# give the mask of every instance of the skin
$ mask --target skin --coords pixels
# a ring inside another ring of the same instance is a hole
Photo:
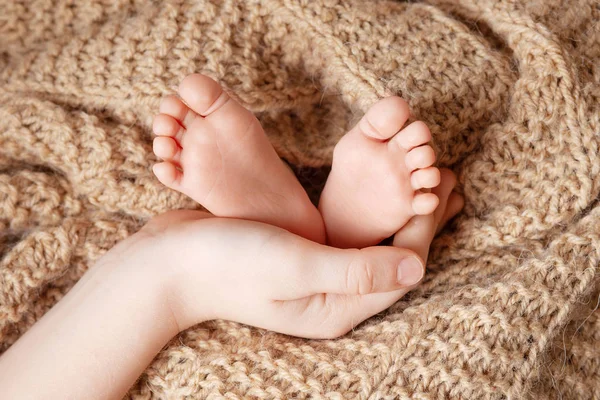
[[[405,248],[379,247],[357,250],[343,250],[317,244],[278,228],[261,223],[214,217],[208,214],[194,211],[174,211],[155,218],[140,231],[113,248],[86,273],[70,292],[0,357],[0,392],[5,399],[71,399],[88,398],[91,392],[96,399],[118,399],[122,397],[164,345],[181,330],[213,318],[224,318],[292,335],[313,338],[333,338],[343,335],[363,320],[387,308],[410,290],[421,278],[431,239],[462,207],[462,198],[452,191],[456,180],[449,170],[441,170],[442,184],[432,190],[441,200],[434,214],[415,217],[394,237],[394,245]],[[401,279],[397,280],[400,261],[419,259],[416,270],[401,270]]]
[[[372,106],[357,125],[346,134],[335,147],[332,169],[323,191],[318,209],[313,206],[302,186],[280,159],[259,122],[250,111],[230,97],[217,82],[202,74],[193,74],[186,77],[179,86],[178,95],[165,96],[153,124],[154,138],[153,151],[163,161],[154,166],[154,174],[164,185],[187,195],[215,215],[259,221],[280,227],[311,240],[342,248],[361,248],[374,245],[397,232],[414,216],[432,214],[440,200],[428,190],[440,184],[440,171],[433,165],[436,159],[433,148],[428,144],[432,134],[423,122],[418,121],[404,127],[410,115],[408,103],[396,96],[384,98]]]
[[[191,196],[213,211],[228,218],[217,218],[207,213],[180,210],[157,217],[137,233],[115,246],[73,287],[71,291],[0,357],[0,391],[4,399],[77,399],[81,398],[120,399],[161,349],[176,334],[196,324],[213,319],[226,319],[291,335],[312,338],[333,338],[343,335],[359,323],[393,304],[422,279],[427,252],[435,232],[462,208],[462,198],[453,192],[455,177],[450,171],[431,168],[434,158],[423,154],[429,133],[418,127],[407,127],[402,136],[395,135],[409,114],[396,115],[397,108],[405,105],[396,98],[387,98],[374,107],[348,138],[362,143],[350,148],[372,147],[370,158],[383,160],[385,176],[395,176],[388,168],[395,159],[404,159],[399,175],[401,185],[388,190],[405,197],[408,213],[401,211],[394,219],[407,224],[394,236],[394,246],[344,250],[319,244],[325,241],[323,221],[294,176],[280,162],[257,121],[207,77],[192,75],[183,82],[179,94],[197,113],[175,98],[166,99],[161,108],[163,113],[155,121],[155,153],[166,161],[154,167],[157,177],[168,186]],[[244,141],[258,151],[241,153],[237,163],[222,162],[228,152],[221,153],[220,134],[226,124],[241,124],[242,130],[230,125],[226,133],[242,132],[246,138],[222,143],[227,145]],[[356,198],[362,192],[335,175],[328,184],[337,184],[335,192],[347,195],[346,200],[371,207],[370,198]],[[330,217],[339,226],[348,216],[363,215],[358,209]],[[382,232],[372,231],[360,240],[373,240]],[[395,121],[378,125],[379,117],[387,115]],[[348,236],[338,239],[338,246],[350,246]],[[203,84],[213,90],[189,90]],[[362,231],[345,226],[344,231],[355,234]],[[336,150],[339,158],[346,158],[343,150]],[[433,186],[432,192],[414,193]],[[257,161],[264,163],[255,175]],[[213,176],[223,177],[223,182],[211,180]],[[253,182],[241,196],[246,182]],[[220,190],[221,185],[238,191]]]
[[[331,170],[320,198],[319,209],[326,228],[328,243],[339,248],[360,248],[378,243],[397,232],[414,216],[432,214],[439,202],[439,198],[427,190],[440,184],[440,171],[433,165],[436,160],[434,150],[428,143],[431,139],[431,134],[424,122],[418,121],[403,128],[410,115],[409,106],[403,99],[394,96],[380,100],[369,109],[356,126],[340,139],[334,150]]]
[[[98,399],[120,399],[164,345],[181,330],[212,318],[224,318],[292,335],[313,338],[332,338],[342,335],[358,323],[387,307],[397,296],[394,291],[411,288],[423,275],[423,260],[412,251],[390,247],[378,247],[359,250],[343,250],[320,245],[276,227],[256,222],[219,218],[195,211],[178,211],[168,213],[152,221],[139,232],[114,247],[80,280],[66,296],[0,357],[0,392],[5,399],[68,399],[89,398],[90,392]],[[399,266],[403,268],[400,281],[397,280]],[[408,266],[401,261],[410,261]]]

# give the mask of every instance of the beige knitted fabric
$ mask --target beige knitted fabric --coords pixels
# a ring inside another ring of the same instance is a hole
[[[152,175],[150,122],[161,98],[189,72],[203,72],[220,80],[259,116],[280,155],[299,167],[320,167],[329,164],[333,146],[349,127],[376,99],[394,92],[409,100],[415,117],[426,121],[432,129],[441,165],[457,170],[466,199],[465,211],[434,243],[425,284],[386,312],[371,319],[343,338],[329,341],[302,340],[222,321],[203,324],[179,335],[158,356],[128,394],[131,399],[229,398],[240,399],[326,398],[330,399],[429,398],[600,398],[600,321],[599,300],[600,206],[596,200],[600,190],[600,3],[596,0],[431,0],[427,3],[349,0],[63,0],[7,0],[0,2],[0,352],[6,349],[54,304],[108,248],[137,230],[149,217],[169,209],[195,206],[190,200],[161,186]]]

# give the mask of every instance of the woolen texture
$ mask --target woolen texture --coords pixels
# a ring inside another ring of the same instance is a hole
[[[440,165],[456,170],[467,202],[464,211],[434,242],[424,285],[383,313],[369,320],[341,339],[325,341],[303,340],[222,321],[205,323],[180,334],[156,358],[127,395],[132,399],[227,398],[429,399],[454,398],[600,398],[600,318],[599,303],[600,187],[600,4],[595,0],[433,0],[424,3],[350,0],[166,0],[94,0],[80,1],[12,0],[0,4],[0,352],[7,349],[73,286],[104,252],[142,226],[152,216],[173,208],[197,207],[191,200],[162,186],[151,174],[151,122],[161,100],[190,72],[203,72],[218,80],[259,117],[279,154],[295,166],[318,168],[329,165],[334,144],[378,98],[397,93],[410,103],[415,119],[422,119],[431,127]]]

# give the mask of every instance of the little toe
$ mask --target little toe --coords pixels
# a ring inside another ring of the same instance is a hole
[[[428,168],[422,169],[412,172],[411,177],[411,183],[414,190],[418,190],[424,188],[433,188],[439,185],[441,178],[439,169],[434,167],[430,167]]]
[[[156,156],[164,160],[179,162],[180,155],[181,149],[174,139],[169,137],[159,136],[154,139],[153,144],[153,151]]]
[[[421,121],[417,121],[412,123],[402,130],[390,140],[389,145],[397,145],[408,151],[412,149],[423,145],[427,143],[431,140],[431,133],[427,125]]]
[[[418,169],[426,168],[431,166],[435,163],[436,159],[435,152],[431,146],[422,146],[414,149],[408,152],[406,156],[405,161],[407,168],[412,171]]]
[[[414,213],[418,215],[424,215],[432,213],[437,207],[439,203],[439,197],[433,193],[417,193],[413,199],[412,206]]]
[[[169,162],[164,162],[153,165],[153,171],[158,180],[163,184],[168,187],[177,190],[179,190],[181,179],[183,174],[173,163]]]
[[[159,136],[172,137],[178,140],[182,137],[183,130],[182,126],[171,116],[166,114],[159,114],[154,118],[153,125],[153,131],[155,135]]]
[[[399,132],[402,127],[408,119],[410,115],[410,110],[407,102],[397,96],[393,96],[382,99],[372,106],[354,128],[364,135],[370,138],[384,141],[392,137]]]
[[[164,98],[161,102],[159,110],[160,113],[168,115],[174,118],[180,124],[185,128],[189,127],[194,120],[199,116],[185,104],[178,96],[174,95],[169,95]]]

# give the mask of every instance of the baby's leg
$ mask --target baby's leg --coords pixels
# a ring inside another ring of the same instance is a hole
[[[414,216],[431,214],[436,208],[439,200],[435,193],[426,193],[421,190],[436,187],[440,182],[440,171],[434,167],[435,157],[433,149],[427,145],[431,138],[429,130],[423,122],[415,122],[402,129],[409,116],[408,104],[398,97],[390,97],[381,100],[372,107],[355,127],[346,134],[335,147],[332,169],[322,194],[319,206],[325,225],[329,244],[342,248],[371,246],[394,234]]]
[[[189,196],[217,216],[241,218],[271,224],[317,242],[324,243],[325,235],[321,216],[294,175],[278,156],[254,115],[234,100],[211,78],[197,74],[185,77],[179,88],[179,96],[166,96],[160,107],[160,114],[154,119],[153,130],[157,136],[154,141],[154,153],[165,161],[154,166],[154,173],[163,184]]]

